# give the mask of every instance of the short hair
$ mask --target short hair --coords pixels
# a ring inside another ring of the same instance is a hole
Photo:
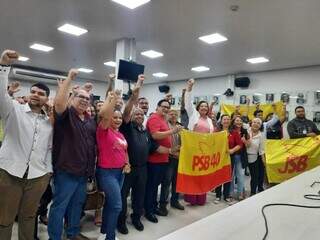
[[[305,110],[306,109],[302,106],[297,106],[295,109],[295,113],[296,111],[296,110],[300,108],[301,109]]]
[[[178,111],[174,109],[170,109],[169,112],[170,113],[171,112],[175,112],[173,113],[178,114]]]
[[[140,100],[147,100],[146,97],[139,97],[138,99],[138,103]]]
[[[46,84],[39,82],[34,84],[33,84],[30,89],[30,91],[32,87],[36,87],[40,89],[45,91],[48,98],[50,94],[50,90],[49,88]]]
[[[160,107],[163,102],[167,102],[169,105],[170,106],[171,105],[168,100],[164,99],[160,100],[157,104],[158,107]]]
[[[263,111],[259,109],[257,110],[255,110],[253,114],[255,118],[259,113],[263,113]]]
[[[258,121],[261,127],[262,123],[262,120],[259,118],[255,118],[251,120],[254,121]]]
[[[207,101],[202,100],[198,102],[196,106],[196,110],[199,111],[200,105],[204,103],[207,104],[208,110],[209,112],[209,105]]]

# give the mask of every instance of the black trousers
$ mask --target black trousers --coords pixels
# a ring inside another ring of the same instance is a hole
[[[260,192],[264,190],[263,186],[264,180],[265,169],[264,164],[260,155],[257,159],[254,163],[249,163],[249,167],[251,178],[250,184],[251,188],[251,195],[253,195],[257,193],[257,189]]]
[[[131,171],[130,173],[125,175],[125,177],[121,192],[122,202],[122,210],[119,215],[118,221],[121,222],[125,222],[127,213],[127,199],[131,189],[131,200],[133,212],[133,218],[140,219],[141,216],[143,212],[145,194],[147,178],[147,165],[144,166],[140,167],[132,167]]]
[[[171,198],[170,202],[173,203],[178,201],[179,197],[179,193],[176,192],[177,173],[178,171],[178,159],[170,155],[169,160],[169,164],[164,176],[164,177],[161,183],[161,187],[160,202],[159,201],[160,206],[166,206],[168,203],[170,188],[171,185]]]

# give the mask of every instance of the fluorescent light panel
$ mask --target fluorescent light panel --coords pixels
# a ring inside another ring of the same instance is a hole
[[[161,57],[164,55],[161,53],[153,50],[149,50],[147,51],[141,52],[141,55],[154,59],[155,58]]]
[[[104,65],[112,67],[116,67],[117,63],[116,65],[116,62],[112,61],[107,61],[109,62],[105,62]]]
[[[58,29],[58,30],[72,35],[79,36],[88,32],[89,31],[83,28],[79,27],[69,24],[65,24],[61,26]]]
[[[205,66],[197,66],[199,67],[194,67],[190,70],[197,72],[201,72],[208,71],[211,69]]]
[[[19,56],[18,60],[24,62],[29,60],[29,58],[28,57],[20,56]]]
[[[155,77],[162,78],[164,78],[168,76],[168,74],[160,72],[156,73],[151,74]]]
[[[209,44],[213,44],[215,43],[227,41],[228,39],[224,36],[218,33],[213,33],[215,34],[206,35],[198,38],[200,39],[200,40]]]
[[[254,58],[250,58],[246,60],[248,62],[252,64],[256,64],[261,63],[269,62],[269,59],[268,59],[264,57],[256,57]]]
[[[112,1],[124,6],[130,9],[134,9],[138,7],[151,1],[152,0],[112,0]]]
[[[45,45],[37,43],[36,43],[32,45],[31,44],[30,48],[36,50],[47,52],[52,51],[54,48],[50,46]]]
[[[92,69],[84,68],[78,68],[78,71],[86,73],[91,73],[94,71]]]

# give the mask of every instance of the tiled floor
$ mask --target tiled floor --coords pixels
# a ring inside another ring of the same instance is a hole
[[[169,213],[167,217],[158,217],[159,221],[157,224],[152,223],[143,218],[142,217],[142,221],[146,229],[142,232],[137,231],[130,223],[130,218],[128,218],[128,224],[129,234],[127,235],[123,235],[117,232],[117,236],[119,240],[155,240],[185,226],[214,213],[228,206],[224,201],[218,204],[214,204],[215,194],[213,193],[208,193],[207,202],[205,206],[192,206],[188,205],[182,201],[186,207],[184,211],[173,209],[169,209]],[[94,216],[92,211],[88,211],[85,218],[82,221],[82,233],[91,239],[96,240],[99,236],[99,228],[93,224]],[[39,224],[39,236],[40,240],[48,240],[47,230],[46,226],[42,224]],[[14,230],[12,240],[18,240],[17,233],[17,226],[15,223]],[[247,177],[246,182],[247,187],[249,179]]]

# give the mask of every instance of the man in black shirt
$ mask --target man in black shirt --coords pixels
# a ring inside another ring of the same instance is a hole
[[[144,119],[144,111],[140,108],[135,108],[132,114],[132,109],[138,98],[139,90],[144,79],[144,75],[140,75],[136,86],[132,91],[132,95],[126,105],[123,116],[123,123],[120,130],[127,140],[129,160],[131,168],[131,172],[125,175],[124,183],[122,189],[122,210],[119,216],[117,228],[120,233],[127,234],[128,230],[126,225],[127,203],[127,198],[130,192],[130,189],[132,189],[131,199],[133,212],[131,215],[132,222],[135,228],[139,231],[143,231],[144,227],[140,220],[143,211],[145,192],[147,177],[147,164],[149,153],[156,151],[162,153],[167,153],[172,151],[170,149],[160,146],[153,140],[148,132],[143,125]]]

